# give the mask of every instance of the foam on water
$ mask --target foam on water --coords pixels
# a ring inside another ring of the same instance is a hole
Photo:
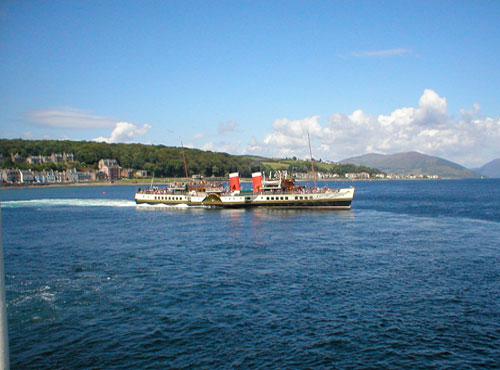
[[[191,206],[184,204],[173,205],[161,204],[136,204],[136,202],[131,200],[115,199],[34,199],[30,200],[25,200],[5,201],[0,205],[4,208],[34,208],[57,207],[136,207],[140,209],[187,209],[195,207],[198,208],[206,208],[203,206]]]
[[[186,204],[171,205],[165,204],[151,204],[143,203],[136,206],[143,208],[181,208],[183,209],[190,208],[193,207]]]
[[[114,199],[34,199],[30,200],[24,200],[6,201],[2,202],[2,207],[7,208],[29,208],[52,207],[62,207],[60,206],[77,207],[132,207],[137,206],[135,202],[130,200]]]

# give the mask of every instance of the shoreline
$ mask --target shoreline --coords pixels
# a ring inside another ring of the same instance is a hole
[[[125,186],[129,185],[142,186],[147,186],[151,184],[151,181],[138,180],[137,182],[126,181],[104,182],[61,183],[43,184],[0,184],[0,190],[15,189],[38,188],[70,187],[98,186]],[[483,178],[441,178],[437,179],[328,179],[316,180],[319,182],[337,182],[384,181],[442,181],[464,180],[485,179]],[[175,182],[184,182],[185,178],[169,178],[152,184],[159,186],[161,186]],[[240,179],[240,182],[245,183],[252,183],[252,179]],[[297,182],[306,182],[314,181],[311,179],[301,179]]]

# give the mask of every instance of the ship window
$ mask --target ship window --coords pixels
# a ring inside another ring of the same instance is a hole
[[[299,197],[301,201],[303,198],[301,195],[300,197]]]
[[[249,201],[250,199],[250,197],[246,197],[246,200]]]
[[[285,197],[285,201],[286,200],[290,199],[287,197],[289,196]]]
[[[266,197],[266,200],[269,200],[269,197]]]
[[[298,196],[295,196],[295,200],[298,200]]]
[[[280,200],[284,200],[284,198],[282,197],[280,197]]]

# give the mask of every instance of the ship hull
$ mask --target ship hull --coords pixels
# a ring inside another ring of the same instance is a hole
[[[218,194],[214,193],[200,194],[172,194],[150,193],[136,193],[135,200],[137,204],[157,204],[174,205],[203,206],[211,208],[252,208],[257,207],[280,208],[285,208],[292,209],[296,208],[335,209],[343,210],[351,208],[351,204],[354,194],[354,188],[348,188],[325,192],[315,193],[282,193],[234,194]]]

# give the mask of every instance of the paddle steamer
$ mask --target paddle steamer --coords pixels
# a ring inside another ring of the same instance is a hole
[[[297,208],[349,209],[353,198],[355,189],[353,187],[340,189],[335,189],[299,186],[293,178],[279,178],[266,181],[263,177],[261,172],[252,173],[253,190],[242,190],[238,173],[232,173],[229,177],[229,188],[225,187],[220,183],[207,182],[201,180],[188,183],[178,183],[169,185],[163,188],[151,186],[145,189],[139,189],[135,195],[135,203],[200,206],[224,208],[261,207]]]
[[[139,189],[135,195],[136,203],[199,206],[218,208],[264,207],[287,208],[312,208],[335,209],[350,209],[355,190],[353,187],[340,189],[318,188],[311,147],[309,133],[307,133],[314,185],[313,189],[297,185],[294,178],[280,177],[276,179],[264,180],[262,172],[256,172],[252,174],[253,190],[242,190],[238,172],[229,174],[229,188],[224,187],[221,183],[207,182],[201,180],[190,183],[172,184],[163,188],[153,187],[153,182],[150,187],[143,190]],[[184,149],[181,141],[182,152],[186,178],[188,174]]]

